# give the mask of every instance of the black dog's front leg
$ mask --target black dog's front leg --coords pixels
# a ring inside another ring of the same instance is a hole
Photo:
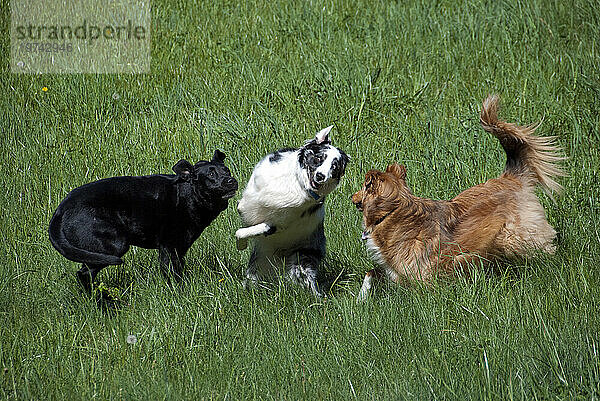
[[[179,250],[175,248],[165,247],[161,246],[159,249],[159,256],[161,268],[161,272],[166,279],[170,279],[171,272],[177,282],[181,280],[183,271],[184,263],[183,257],[186,251]],[[171,268],[168,267],[171,265]]]

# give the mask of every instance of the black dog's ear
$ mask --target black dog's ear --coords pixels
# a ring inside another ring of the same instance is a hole
[[[214,163],[223,163],[225,159],[226,155],[224,153],[217,149],[218,150],[215,150],[213,157],[211,161]]]
[[[174,165],[172,169],[177,175],[178,177],[179,178],[185,181],[189,180],[193,171],[193,167],[191,163],[184,159],[182,159]]]

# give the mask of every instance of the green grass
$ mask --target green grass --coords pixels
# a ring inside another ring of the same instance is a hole
[[[335,1],[249,3],[153,0],[151,75],[15,75],[8,73],[9,38],[3,30],[0,111],[1,152],[0,299],[0,399],[600,399],[600,274],[599,267],[600,161],[600,10],[593,1],[457,1],[357,2]],[[333,141],[353,158],[340,187],[329,197],[326,221],[329,262],[344,276],[331,297],[319,301],[300,288],[276,285],[260,291],[244,291],[240,282],[249,253],[235,250],[233,232],[241,224],[234,207],[242,191],[189,251],[189,277],[183,289],[172,288],[160,277],[155,251],[131,250],[123,266],[106,268],[97,279],[120,294],[122,306],[110,314],[104,311],[75,284],[76,265],[59,256],[47,240],[47,225],[55,208],[70,189],[101,177],[169,172],[179,158],[207,159],[217,147],[228,153],[227,163],[243,187],[259,157],[282,146],[299,146],[319,129],[334,123]],[[365,171],[397,161],[407,164],[409,185],[420,197],[448,198],[503,171],[504,156],[498,142],[478,127],[480,101],[489,93],[499,93],[503,101],[502,118],[524,124],[544,119],[540,133],[557,136],[568,157],[564,196],[555,204],[542,197],[551,224],[561,233],[557,255],[523,261],[497,276],[476,275],[475,280],[436,284],[431,288],[386,288],[365,306],[354,302],[364,272],[373,266],[360,239],[360,216],[347,198],[360,187]],[[8,5],[3,1],[2,26],[9,27]],[[135,344],[126,343],[130,333],[138,337]]]

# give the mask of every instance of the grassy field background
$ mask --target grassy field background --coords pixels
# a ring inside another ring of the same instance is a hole
[[[9,73],[8,4],[3,0],[0,117],[1,144],[0,399],[596,399],[600,398],[599,172],[600,10],[594,1],[355,1],[257,2],[153,0],[151,75],[14,75]],[[234,207],[242,191],[188,253],[188,278],[183,288],[171,288],[159,275],[156,251],[133,249],[122,266],[106,268],[97,278],[121,300],[118,309],[106,313],[80,291],[74,276],[77,266],[61,257],[47,240],[47,223],[62,198],[74,187],[106,176],[168,173],[179,158],[207,159],[217,147],[228,155],[227,162],[243,189],[254,164],[266,153],[285,146],[296,146],[330,123],[334,142],[353,158],[340,187],[327,199],[328,268],[342,277],[327,300],[316,299],[300,288],[276,285],[269,289],[246,291],[240,284],[249,253],[236,251],[232,233],[241,224]],[[393,160],[407,164],[409,184],[417,195],[444,199],[502,172],[505,157],[498,143],[478,126],[480,103],[488,93],[498,93],[503,101],[502,118],[524,124],[544,119],[539,133],[557,136],[568,157],[564,196],[555,204],[542,196],[549,220],[560,234],[557,254],[516,263],[500,275],[475,274],[473,282],[438,283],[431,288],[387,288],[364,306],[354,302],[364,273],[373,266],[360,239],[360,215],[348,201],[369,168],[383,168]]]

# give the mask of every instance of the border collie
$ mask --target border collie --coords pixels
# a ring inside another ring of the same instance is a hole
[[[343,151],[331,145],[329,135],[332,125],[319,132],[301,148],[297,149],[288,148],[279,150],[264,157],[255,167],[238,205],[238,210],[244,226],[236,231],[237,248],[241,250],[246,249],[248,238],[254,238],[254,248],[250,258],[246,273],[247,281],[254,283],[264,280],[272,280],[283,271],[288,279],[310,289],[316,296],[323,296],[324,292],[318,283],[317,276],[318,266],[325,255],[324,217],[325,213],[324,204],[326,196],[335,189],[344,173],[349,158]]]
[[[362,300],[368,295],[373,279],[382,275],[382,270],[395,282],[417,280],[428,283],[435,274],[454,275],[458,270],[468,274],[470,265],[475,262],[485,264],[492,260],[522,257],[538,251],[554,253],[556,232],[546,220],[544,209],[535,194],[537,184],[551,196],[553,192],[560,193],[562,187],[554,178],[566,174],[557,163],[564,159],[553,138],[534,135],[537,126],[519,126],[499,120],[497,115],[498,97],[490,96],[483,103],[480,119],[483,128],[498,139],[507,156],[504,172],[498,177],[468,189],[449,201],[424,199],[413,195],[406,183],[406,168],[395,163],[388,166],[385,172],[374,170],[367,172],[362,189],[352,196],[352,201],[363,214],[364,238],[375,260],[384,269],[374,269],[367,273],[359,296]]]

